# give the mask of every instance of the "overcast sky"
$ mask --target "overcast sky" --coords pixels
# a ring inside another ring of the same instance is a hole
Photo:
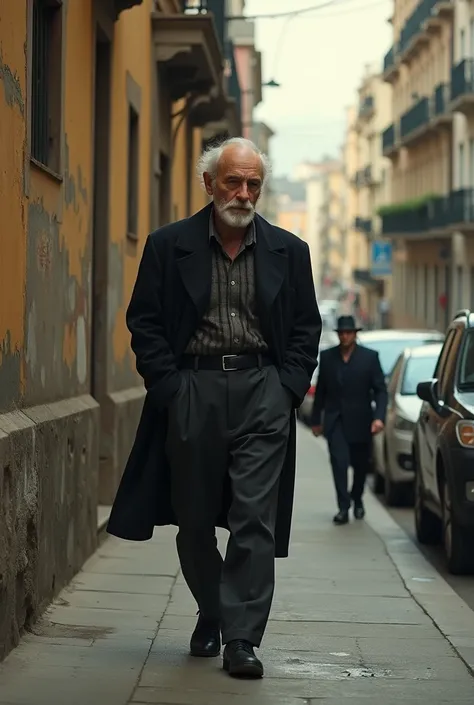
[[[356,99],[356,91],[368,63],[381,68],[383,56],[391,44],[391,26],[387,21],[392,12],[393,4],[390,0],[334,0],[327,8],[302,14],[291,19],[261,19],[256,21],[257,34],[256,41],[257,47],[262,53],[264,82],[274,78],[281,84],[281,88],[264,88],[263,102],[257,110],[257,118],[266,122],[277,134],[272,140],[272,156],[276,175],[290,174],[293,166],[304,160],[316,160],[327,154],[337,156],[343,138],[345,108]],[[285,12],[327,4],[329,0],[247,0],[245,13],[249,16]]]

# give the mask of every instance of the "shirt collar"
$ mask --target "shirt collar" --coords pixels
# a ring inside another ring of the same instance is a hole
[[[256,232],[255,219],[250,224],[247,229],[245,237],[242,243],[243,247],[248,247],[254,245],[256,242]],[[210,242],[213,238],[222,245],[220,237],[216,229],[214,221],[214,211],[212,208],[209,223],[209,238]]]

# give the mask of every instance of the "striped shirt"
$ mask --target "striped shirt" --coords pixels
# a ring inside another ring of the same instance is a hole
[[[187,354],[198,355],[259,353],[267,351],[268,347],[263,337],[256,309],[256,296],[254,254],[256,239],[255,223],[251,222],[236,259],[232,260],[224,251],[211,214],[209,229],[209,245],[212,249],[212,277],[210,301],[208,309],[186,349]]]

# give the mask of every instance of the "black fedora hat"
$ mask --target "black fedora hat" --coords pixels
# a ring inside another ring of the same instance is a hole
[[[346,331],[354,332],[358,332],[362,330],[361,328],[357,326],[354,317],[351,315],[343,315],[338,318],[337,322],[337,326],[334,332],[342,332]]]

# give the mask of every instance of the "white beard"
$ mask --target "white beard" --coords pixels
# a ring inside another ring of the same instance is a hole
[[[252,204],[248,203],[244,205],[238,202],[235,199],[229,203],[221,202],[223,201],[213,203],[220,217],[229,227],[238,228],[244,228],[248,227],[254,218],[255,214],[255,210]],[[244,207],[248,209],[247,212],[233,210],[233,208],[240,208]]]

